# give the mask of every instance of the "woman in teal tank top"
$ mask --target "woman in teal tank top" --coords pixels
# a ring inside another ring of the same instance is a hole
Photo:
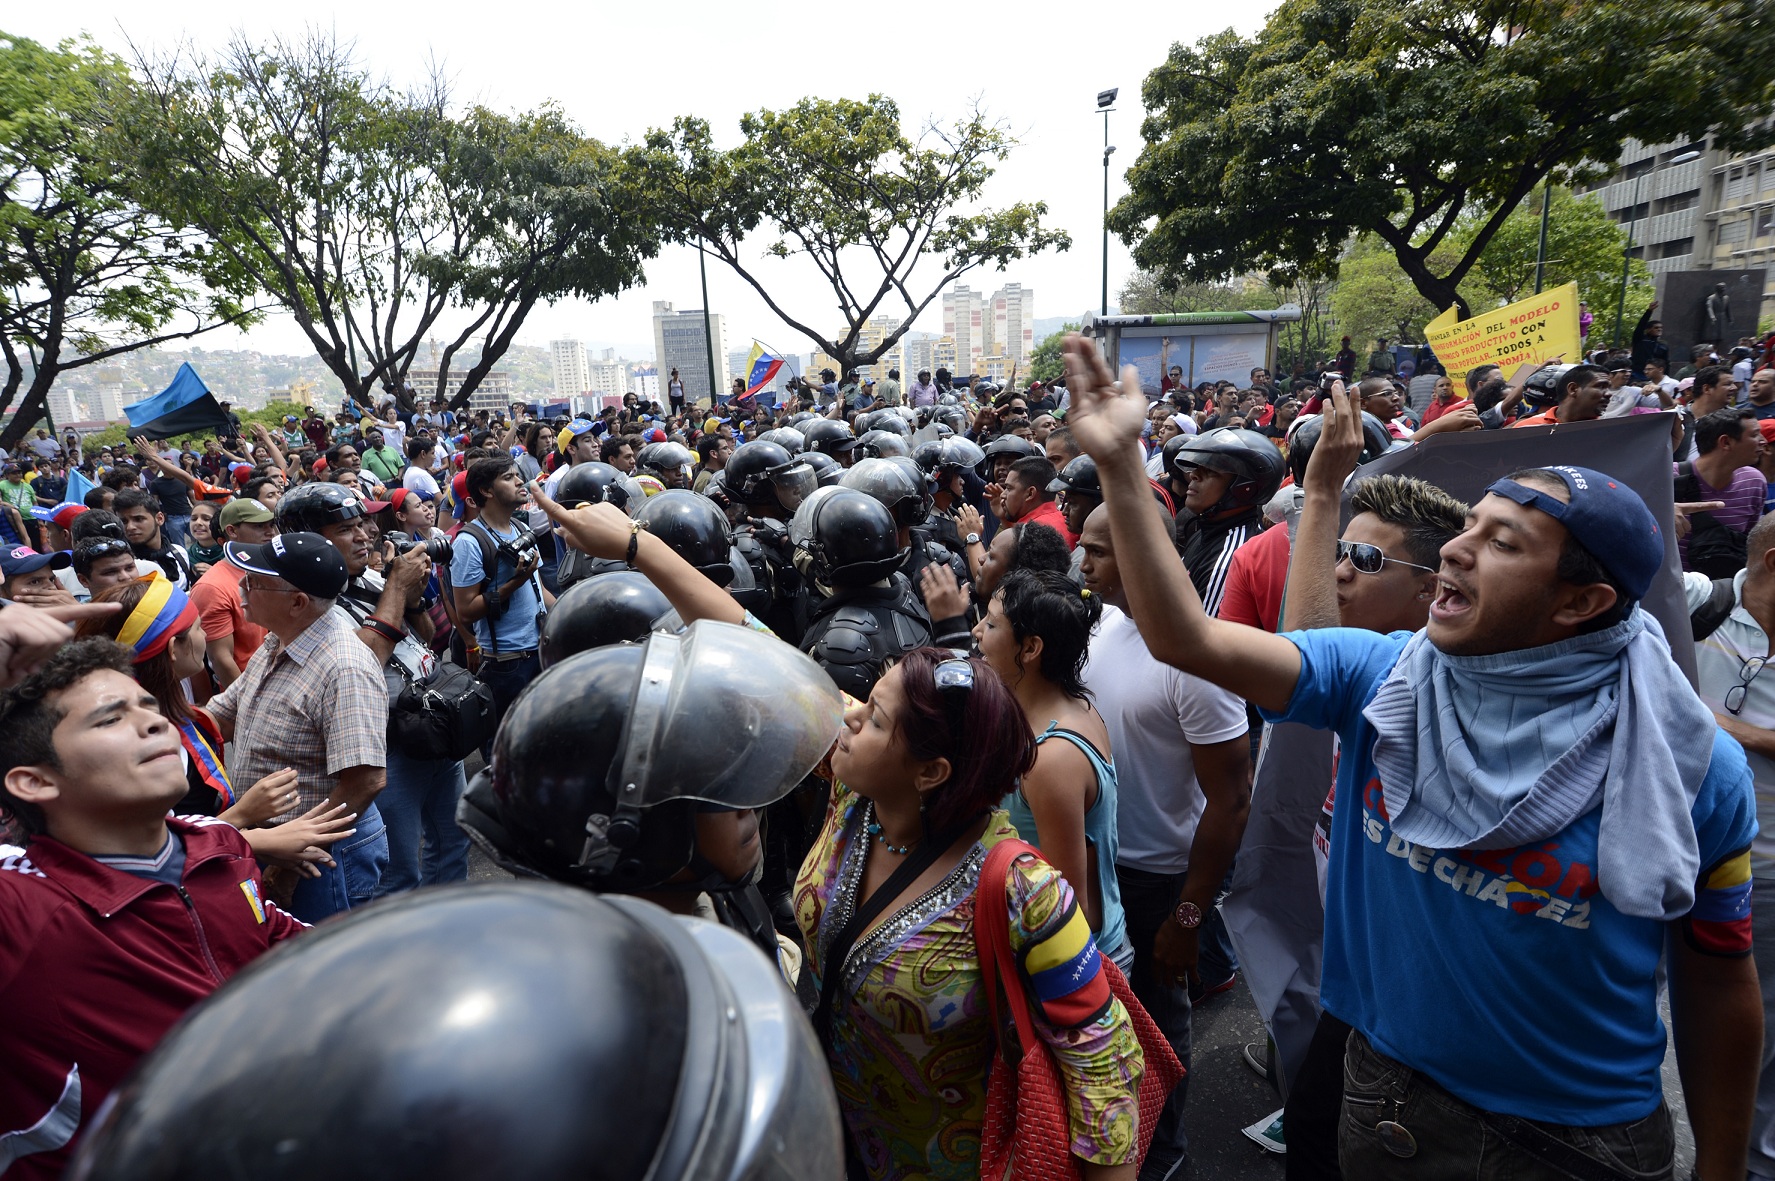
[[[1091,632],[1101,613],[1101,602],[1060,573],[1026,570],[1008,574],[992,597],[974,636],[982,655],[1015,694],[1037,736],[1036,764],[1003,803],[1021,837],[1036,847],[1073,887],[1096,936],[1097,948],[1126,971],[1133,961],[1114,868],[1117,846],[1115,773],[1107,730],[1079,679]]]

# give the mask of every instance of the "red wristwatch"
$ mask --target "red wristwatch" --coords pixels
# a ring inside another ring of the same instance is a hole
[[[1201,909],[1195,902],[1183,900],[1178,903],[1173,915],[1176,922],[1185,929],[1193,930],[1199,927],[1203,918]]]

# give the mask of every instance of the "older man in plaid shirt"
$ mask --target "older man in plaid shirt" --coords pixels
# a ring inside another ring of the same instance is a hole
[[[296,770],[299,801],[278,823],[299,815],[322,802],[348,804],[358,818],[355,830],[314,861],[304,861],[289,910],[310,924],[373,899],[388,856],[387,836],[374,802],[385,782],[388,695],[383,672],[374,655],[341,614],[330,611],[347,582],[346,567],[336,548],[319,534],[297,532],[258,545],[226,544],[226,559],[246,572],[240,583],[244,616],[270,633],[239,678],[207,706],[234,745],[229,773],[234,782],[249,783],[285,766]]]

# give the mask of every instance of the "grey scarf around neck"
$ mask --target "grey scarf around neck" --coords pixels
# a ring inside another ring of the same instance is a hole
[[[1392,829],[1407,841],[1433,848],[1508,849],[1550,837],[1601,804],[1597,868],[1601,893],[1623,914],[1667,921],[1688,912],[1693,903],[1701,863],[1691,811],[1710,763],[1716,722],[1678,669],[1656,620],[1639,608],[1616,627],[1531,649],[1474,657],[1447,656],[1417,632],[1363,712],[1378,733],[1373,752]]]

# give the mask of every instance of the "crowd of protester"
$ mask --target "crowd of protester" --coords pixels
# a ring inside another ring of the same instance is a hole
[[[836,1177],[975,1177],[1003,1146],[1001,998],[1029,1005],[1022,1052],[1050,1057],[1060,1094],[1044,1144],[1081,1175],[1164,1181],[1187,1163],[1193,1011],[1233,988],[1242,970],[1220,908],[1240,858],[1266,726],[1287,721],[1336,732],[1341,753],[1312,842],[1324,915],[1320,1018],[1306,1060],[1259,1138],[1295,1177],[1672,1176],[1676,1139],[1661,1085],[1660,980],[1668,995],[1700,1177],[1775,1176],[1775,1054],[1762,1037],[1775,994],[1775,856],[1758,823],[1775,801],[1775,682],[1760,677],[1775,627],[1775,365],[1750,342],[1671,372],[1652,308],[1625,349],[1560,363],[1445,374],[1426,349],[1407,379],[1383,340],[1360,366],[1349,342],[1317,372],[1186,386],[1180,369],[1117,381],[1088,341],[1069,340],[1066,377],[1011,390],[941,371],[874,382],[826,371],[769,403],[742,388],[710,408],[639,400],[560,419],[385,403],[171,441],[96,449],[40,431],[0,472],[1,992],[9,1011],[0,1095],[0,1172],[57,1177],[77,1150],[121,1160],[152,1098],[215,1044],[226,1006],[205,1005],[130,1089],[118,1089],[181,1016],[276,943],[294,940],[251,984],[269,990],[327,944],[306,928],[337,917],[397,936],[428,909],[372,902],[467,879],[471,844],[513,873],[716,920],[767,955],[812,1022],[794,1024],[831,1086],[794,1112]],[[1640,415],[1666,414],[1689,635],[1668,635],[1641,605],[1666,559],[1660,529],[1638,494],[1584,465],[1517,470],[1467,506],[1429,482],[1360,468],[1437,435]],[[314,1150],[272,1118],[230,1145],[239,1161]],[[406,1045],[355,1039],[351,1087],[371,1088]],[[267,1029],[264,1053],[293,1095],[324,1077]],[[461,981],[438,970],[407,978],[387,1005],[460,995]],[[255,1060],[248,1044],[204,1075],[210,1094]],[[993,974],[988,940],[1003,938],[1016,980]],[[175,1122],[152,1134],[175,1156],[191,1132]],[[1274,1081],[1271,1049],[1258,1042],[1245,1060]],[[1672,655],[1694,646],[1694,688]]]

